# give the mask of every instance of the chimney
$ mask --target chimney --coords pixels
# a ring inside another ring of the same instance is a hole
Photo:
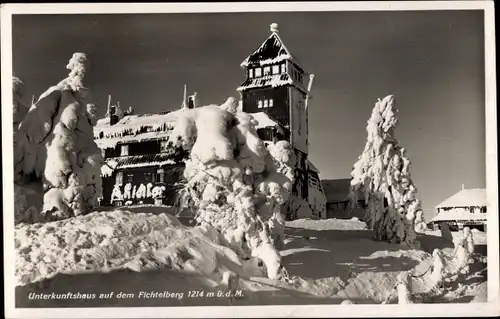
[[[181,108],[188,108],[187,91],[187,85],[185,84],[184,86],[183,99],[182,103]]]
[[[465,188],[464,184],[462,184],[462,190],[466,189]]]

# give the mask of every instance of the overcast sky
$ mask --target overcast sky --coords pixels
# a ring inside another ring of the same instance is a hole
[[[269,23],[278,22],[281,37],[287,47],[308,71],[315,74],[309,113],[310,159],[320,169],[322,179],[348,178],[352,167],[362,151],[366,140],[365,126],[376,100],[393,93],[400,113],[396,136],[412,161],[412,176],[429,219],[434,215],[433,206],[461,189],[463,183],[466,188],[485,187],[485,152],[484,43],[483,11],[421,11],[417,12],[337,12],[108,15],[29,15],[13,17],[13,40],[14,74],[25,82],[27,89],[26,102],[33,93],[37,96],[67,75],[66,65],[73,52],[89,53],[92,68],[87,81],[104,114],[108,93],[123,106],[133,106],[137,113],[158,112],[180,108],[183,86],[187,84],[189,93],[196,91],[202,104],[221,103],[229,96],[239,96],[235,89],[245,79],[240,63],[270,35]]]

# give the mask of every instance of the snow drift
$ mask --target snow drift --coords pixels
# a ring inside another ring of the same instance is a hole
[[[417,196],[417,189],[411,180],[410,167],[411,163],[407,156],[405,149],[400,146],[394,136],[394,131],[397,124],[397,109],[395,108],[393,96],[388,96],[376,103],[366,128],[368,135],[367,142],[363,152],[353,167],[350,194],[351,207],[354,208],[357,203],[358,192],[364,192],[365,201],[368,205],[365,218],[369,227],[374,229],[378,240],[387,240],[410,245],[416,244],[415,221],[421,226],[424,217],[421,211],[421,203]]]
[[[47,218],[61,218],[88,213],[97,205],[97,197],[101,196],[102,190],[100,171],[103,161],[102,154],[93,139],[92,127],[96,124],[96,116],[97,108],[91,101],[88,88],[84,87],[84,78],[88,65],[88,60],[86,55],[82,53],[74,53],[67,66],[70,71],[69,76],[42,94],[38,100],[29,110],[19,125],[19,131],[15,138],[15,179],[18,185],[40,183],[43,196],[43,214]]]
[[[119,269],[130,269],[136,271],[142,271],[158,269],[167,269],[185,273],[200,274],[218,283],[228,278],[235,278],[240,275],[253,276],[264,276],[266,271],[255,258],[242,262],[235,253],[228,248],[220,245],[219,234],[209,226],[199,226],[192,228],[185,227],[173,216],[166,214],[157,215],[118,210],[109,212],[97,212],[57,221],[29,224],[25,223],[16,225],[15,231],[16,263],[16,277],[17,285],[24,285],[44,280],[63,273],[74,274],[84,272],[104,272]]]
[[[280,141],[267,147],[257,134],[255,127],[257,123],[250,114],[238,111],[238,106],[234,98],[230,98],[221,105],[210,105],[193,109],[185,109],[179,116],[171,137],[178,147],[182,147],[191,153],[184,171],[185,184],[182,191],[185,204],[201,225],[207,224],[215,228],[221,233],[226,245],[238,253],[241,258],[252,256],[260,257],[266,265],[269,277],[274,278],[280,275],[281,263],[276,247],[282,246],[284,227],[284,221],[282,213],[283,205],[288,199],[294,179],[293,170],[293,153],[288,142]]]

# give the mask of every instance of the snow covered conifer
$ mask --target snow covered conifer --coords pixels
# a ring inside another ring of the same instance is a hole
[[[88,66],[88,59],[85,53],[74,53],[67,66],[70,71],[69,76],[42,94],[39,99],[30,109],[20,125],[17,140],[18,151],[15,156],[15,174],[31,182],[40,182],[43,189],[43,209],[45,213],[50,212],[56,218],[61,218],[88,213],[96,204],[102,192],[102,183],[100,175],[100,170],[103,160],[101,153],[93,138],[93,127],[96,123],[96,106],[90,102],[89,90],[84,85],[84,79]]]
[[[184,207],[193,213],[198,223],[212,227],[219,230],[221,243],[235,250],[242,258],[254,256],[264,261],[269,278],[275,278],[279,276],[281,260],[278,250],[283,239],[284,221],[281,210],[290,193],[294,178],[292,162],[293,158],[290,145],[285,140],[270,145],[269,150],[257,135],[254,118],[250,114],[239,112],[234,98],[230,98],[221,105],[210,105],[192,109],[184,109],[178,119],[171,137],[177,143],[176,147],[182,147],[191,153],[184,169],[185,184],[181,194]]]
[[[353,209],[357,204],[358,194],[363,191],[367,205],[365,220],[368,226],[375,231],[376,239],[400,243],[405,243],[411,246],[416,245],[415,219],[417,214],[421,209],[421,203],[417,196],[417,190],[412,181],[410,173],[410,161],[407,156],[406,150],[399,145],[394,135],[394,131],[397,124],[397,109],[395,108],[393,96],[388,96],[376,103],[366,127],[368,138],[363,152],[353,167],[349,198]]]

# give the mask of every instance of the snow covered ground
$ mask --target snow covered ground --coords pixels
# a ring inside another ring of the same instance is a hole
[[[419,235],[419,240],[422,244],[422,250],[408,250],[399,245],[372,241],[373,232],[366,229],[364,223],[356,220],[314,220],[304,219],[287,222],[285,244],[281,254],[283,258],[282,262],[289,275],[289,281],[271,280],[258,271],[262,265],[255,260],[240,262],[234,259],[231,250],[221,248],[211,237],[210,233],[182,225],[171,217],[160,216],[154,217],[164,224],[154,226],[144,222],[146,214],[125,214],[128,228],[118,227],[114,234],[103,231],[101,235],[115,237],[118,232],[128,235],[120,238],[122,248],[132,247],[126,244],[142,236],[160,252],[153,257],[143,256],[140,263],[128,268],[113,270],[57,274],[51,279],[16,287],[16,307],[49,307],[162,306],[320,304],[339,304],[347,300],[357,304],[397,303],[397,294],[393,290],[398,275],[405,271],[412,271],[417,277],[428,269],[432,259],[430,253],[437,247],[450,254],[454,246],[439,237],[439,232],[430,231]],[[476,247],[475,261],[468,276],[446,285],[443,294],[430,293],[425,276],[413,279],[412,298],[415,302],[486,302],[486,234],[473,231]],[[28,234],[25,240],[42,243],[39,247],[52,245],[52,251],[58,246],[53,234],[44,236],[41,230],[36,234]],[[106,230],[110,215],[117,217],[116,211],[98,213],[88,218],[102,230]],[[114,260],[114,265],[131,265],[129,260],[136,260],[137,248],[126,250],[122,261]],[[239,275],[239,287],[231,279],[224,284],[224,273],[228,269]],[[129,209],[146,213],[159,214],[162,209],[142,207]],[[56,299],[66,293],[95,295],[87,298],[69,297]],[[107,247],[102,237],[94,236],[101,239],[93,246],[87,240],[86,244],[91,249],[99,245]],[[80,233],[101,231],[85,229],[72,222]],[[168,236],[153,234],[163,227]],[[225,297],[232,286],[233,298]],[[16,236],[23,226],[17,225]],[[60,260],[71,260],[60,254]],[[24,253],[17,249],[18,258]],[[43,243],[51,237],[52,243]],[[164,294],[155,296],[151,292]],[[164,256],[178,256],[169,259]],[[105,295],[113,292],[113,296]]]

